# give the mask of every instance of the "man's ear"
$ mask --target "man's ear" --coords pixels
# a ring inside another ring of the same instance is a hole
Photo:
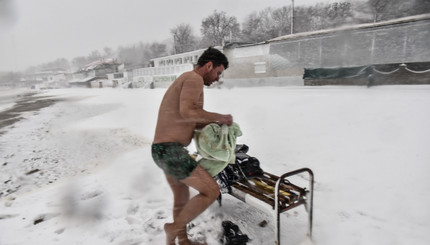
[[[212,61],[210,61],[206,63],[206,67],[208,72],[212,70],[213,69],[213,65]]]

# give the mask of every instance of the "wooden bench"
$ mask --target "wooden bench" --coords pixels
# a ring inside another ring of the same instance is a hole
[[[229,194],[242,201],[251,205],[253,204],[248,202],[247,194],[262,202],[271,206],[274,211],[276,219],[276,244],[280,245],[280,214],[303,204],[308,214],[308,236],[312,239],[313,206],[313,197],[314,175],[312,171],[308,168],[303,168],[283,174],[279,177],[275,175],[265,172],[262,177],[257,177],[250,179],[245,179],[238,181],[231,185],[231,191]],[[302,173],[307,173],[309,176],[309,184],[308,188],[298,186],[287,180],[287,178]]]

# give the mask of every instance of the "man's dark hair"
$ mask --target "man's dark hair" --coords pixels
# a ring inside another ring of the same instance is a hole
[[[218,49],[211,47],[209,47],[209,48],[205,50],[201,56],[199,58],[197,64],[199,66],[204,66],[206,63],[211,61],[212,62],[214,67],[216,67],[220,65],[223,65],[225,69],[227,69],[229,64],[227,57],[220,51]]]

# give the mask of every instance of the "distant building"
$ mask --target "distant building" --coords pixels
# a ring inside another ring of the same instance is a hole
[[[113,82],[108,79],[108,74],[117,73],[120,65],[115,59],[101,59],[90,63],[86,65],[73,74],[73,79],[68,83],[72,86],[83,87],[96,88],[109,87],[113,87]]]
[[[131,83],[131,87],[158,88],[156,87],[167,87],[181,74],[185,72],[193,70],[194,67],[197,63],[198,58],[206,49],[200,49],[198,50],[183,53],[166,56],[152,59],[151,60],[152,67],[146,67],[133,70],[133,82]],[[216,48],[222,51],[222,47],[214,47]]]
[[[25,74],[19,83],[20,83],[20,86],[28,87],[45,89],[50,88],[63,88],[68,86],[67,81],[71,79],[71,74],[67,72],[62,68],[49,68],[34,72]]]
[[[112,85],[112,87],[128,87],[133,78],[132,71],[127,69],[126,68],[124,64],[122,64],[118,66],[118,71],[114,73],[111,73],[107,74],[107,77],[108,83]]]

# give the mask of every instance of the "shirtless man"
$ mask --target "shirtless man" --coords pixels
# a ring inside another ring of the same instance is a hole
[[[210,123],[215,123],[231,125],[233,121],[233,116],[204,111],[203,106],[204,94],[203,89],[204,85],[209,86],[214,82],[218,80],[223,71],[228,68],[228,61],[224,54],[215,48],[208,48],[200,57],[194,70],[183,74],[177,78],[167,90],[160,106],[154,140],[152,146],[152,156],[156,164],[164,171],[167,180],[172,190],[174,198],[173,216],[174,222],[165,224],[164,228],[168,245],[174,244],[177,237],[180,244],[193,244],[187,239],[186,225],[205,210],[216,200],[220,193],[218,185],[213,179],[189,154],[185,147],[189,145],[193,137],[194,130]],[[190,199],[189,187],[196,189],[200,193]]]

